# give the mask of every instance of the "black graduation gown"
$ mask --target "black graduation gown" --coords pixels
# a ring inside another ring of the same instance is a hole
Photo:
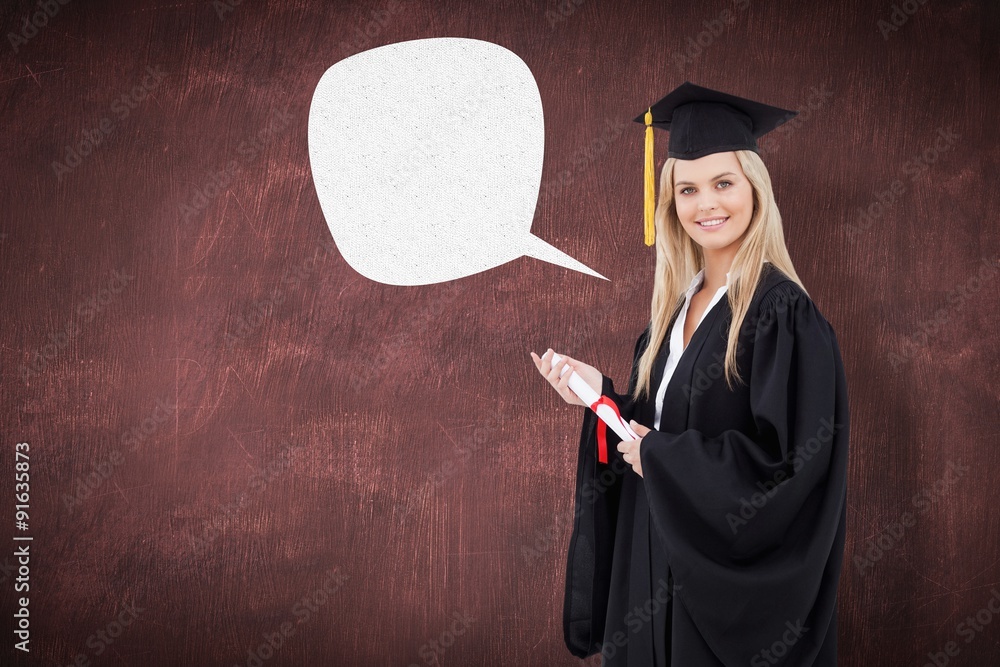
[[[837,651],[837,591],[845,538],[849,416],[846,380],[835,332],[801,288],[768,262],[739,335],[738,365],[746,384],[726,385],[723,368],[731,312],[727,298],[721,298],[698,325],[667,387],[659,430],[646,434],[639,452],[644,477],[634,472],[617,451],[618,437],[607,429],[608,464],[597,461],[596,414],[584,407],[577,476],[574,523],[568,554],[563,622],[566,645],[579,658],[601,652],[604,666],[745,667],[835,667]],[[669,350],[669,331],[655,363],[649,398],[637,403],[615,392],[612,380],[605,375],[602,393],[615,401],[624,417],[653,428],[654,400]],[[636,342],[629,392],[635,384],[637,360],[648,344],[649,326]]]

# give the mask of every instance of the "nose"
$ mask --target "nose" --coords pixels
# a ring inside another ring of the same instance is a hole
[[[715,210],[716,205],[714,200],[708,200],[704,201],[700,201],[698,207],[699,213],[709,213]]]
[[[710,212],[716,208],[716,198],[714,193],[710,192],[698,193],[698,210],[701,212]]]

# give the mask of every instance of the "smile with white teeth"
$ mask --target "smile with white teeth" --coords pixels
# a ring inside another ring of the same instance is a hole
[[[728,217],[710,220],[702,222],[698,222],[697,224],[702,227],[712,227],[717,226],[727,221]]]

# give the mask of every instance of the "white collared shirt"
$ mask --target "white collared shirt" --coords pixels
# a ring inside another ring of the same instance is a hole
[[[669,342],[669,351],[663,376],[656,395],[655,408],[654,430],[659,430],[663,404],[665,393],[669,382],[685,349],[683,340],[686,318],[692,296],[697,292],[703,280],[705,271],[703,267],[692,280],[685,294],[685,301],[676,319],[671,332]],[[726,273],[726,284],[718,289],[707,306],[702,313],[698,323],[695,328],[695,333],[705,317],[726,293],[729,285],[730,273]]]

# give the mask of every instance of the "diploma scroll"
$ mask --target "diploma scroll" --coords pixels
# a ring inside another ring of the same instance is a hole
[[[610,427],[622,440],[636,440],[641,439],[629,425],[620,414],[617,406],[611,399],[594,391],[570,366],[566,365],[560,375],[573,371],[568,382],[569,388],[587,404],[596,414],[601,421],[598,430],[599,460],[603,463],[608,463],[604,430],[604,426]],[[557,363],[562,357],[553,351],[552,364]]]

